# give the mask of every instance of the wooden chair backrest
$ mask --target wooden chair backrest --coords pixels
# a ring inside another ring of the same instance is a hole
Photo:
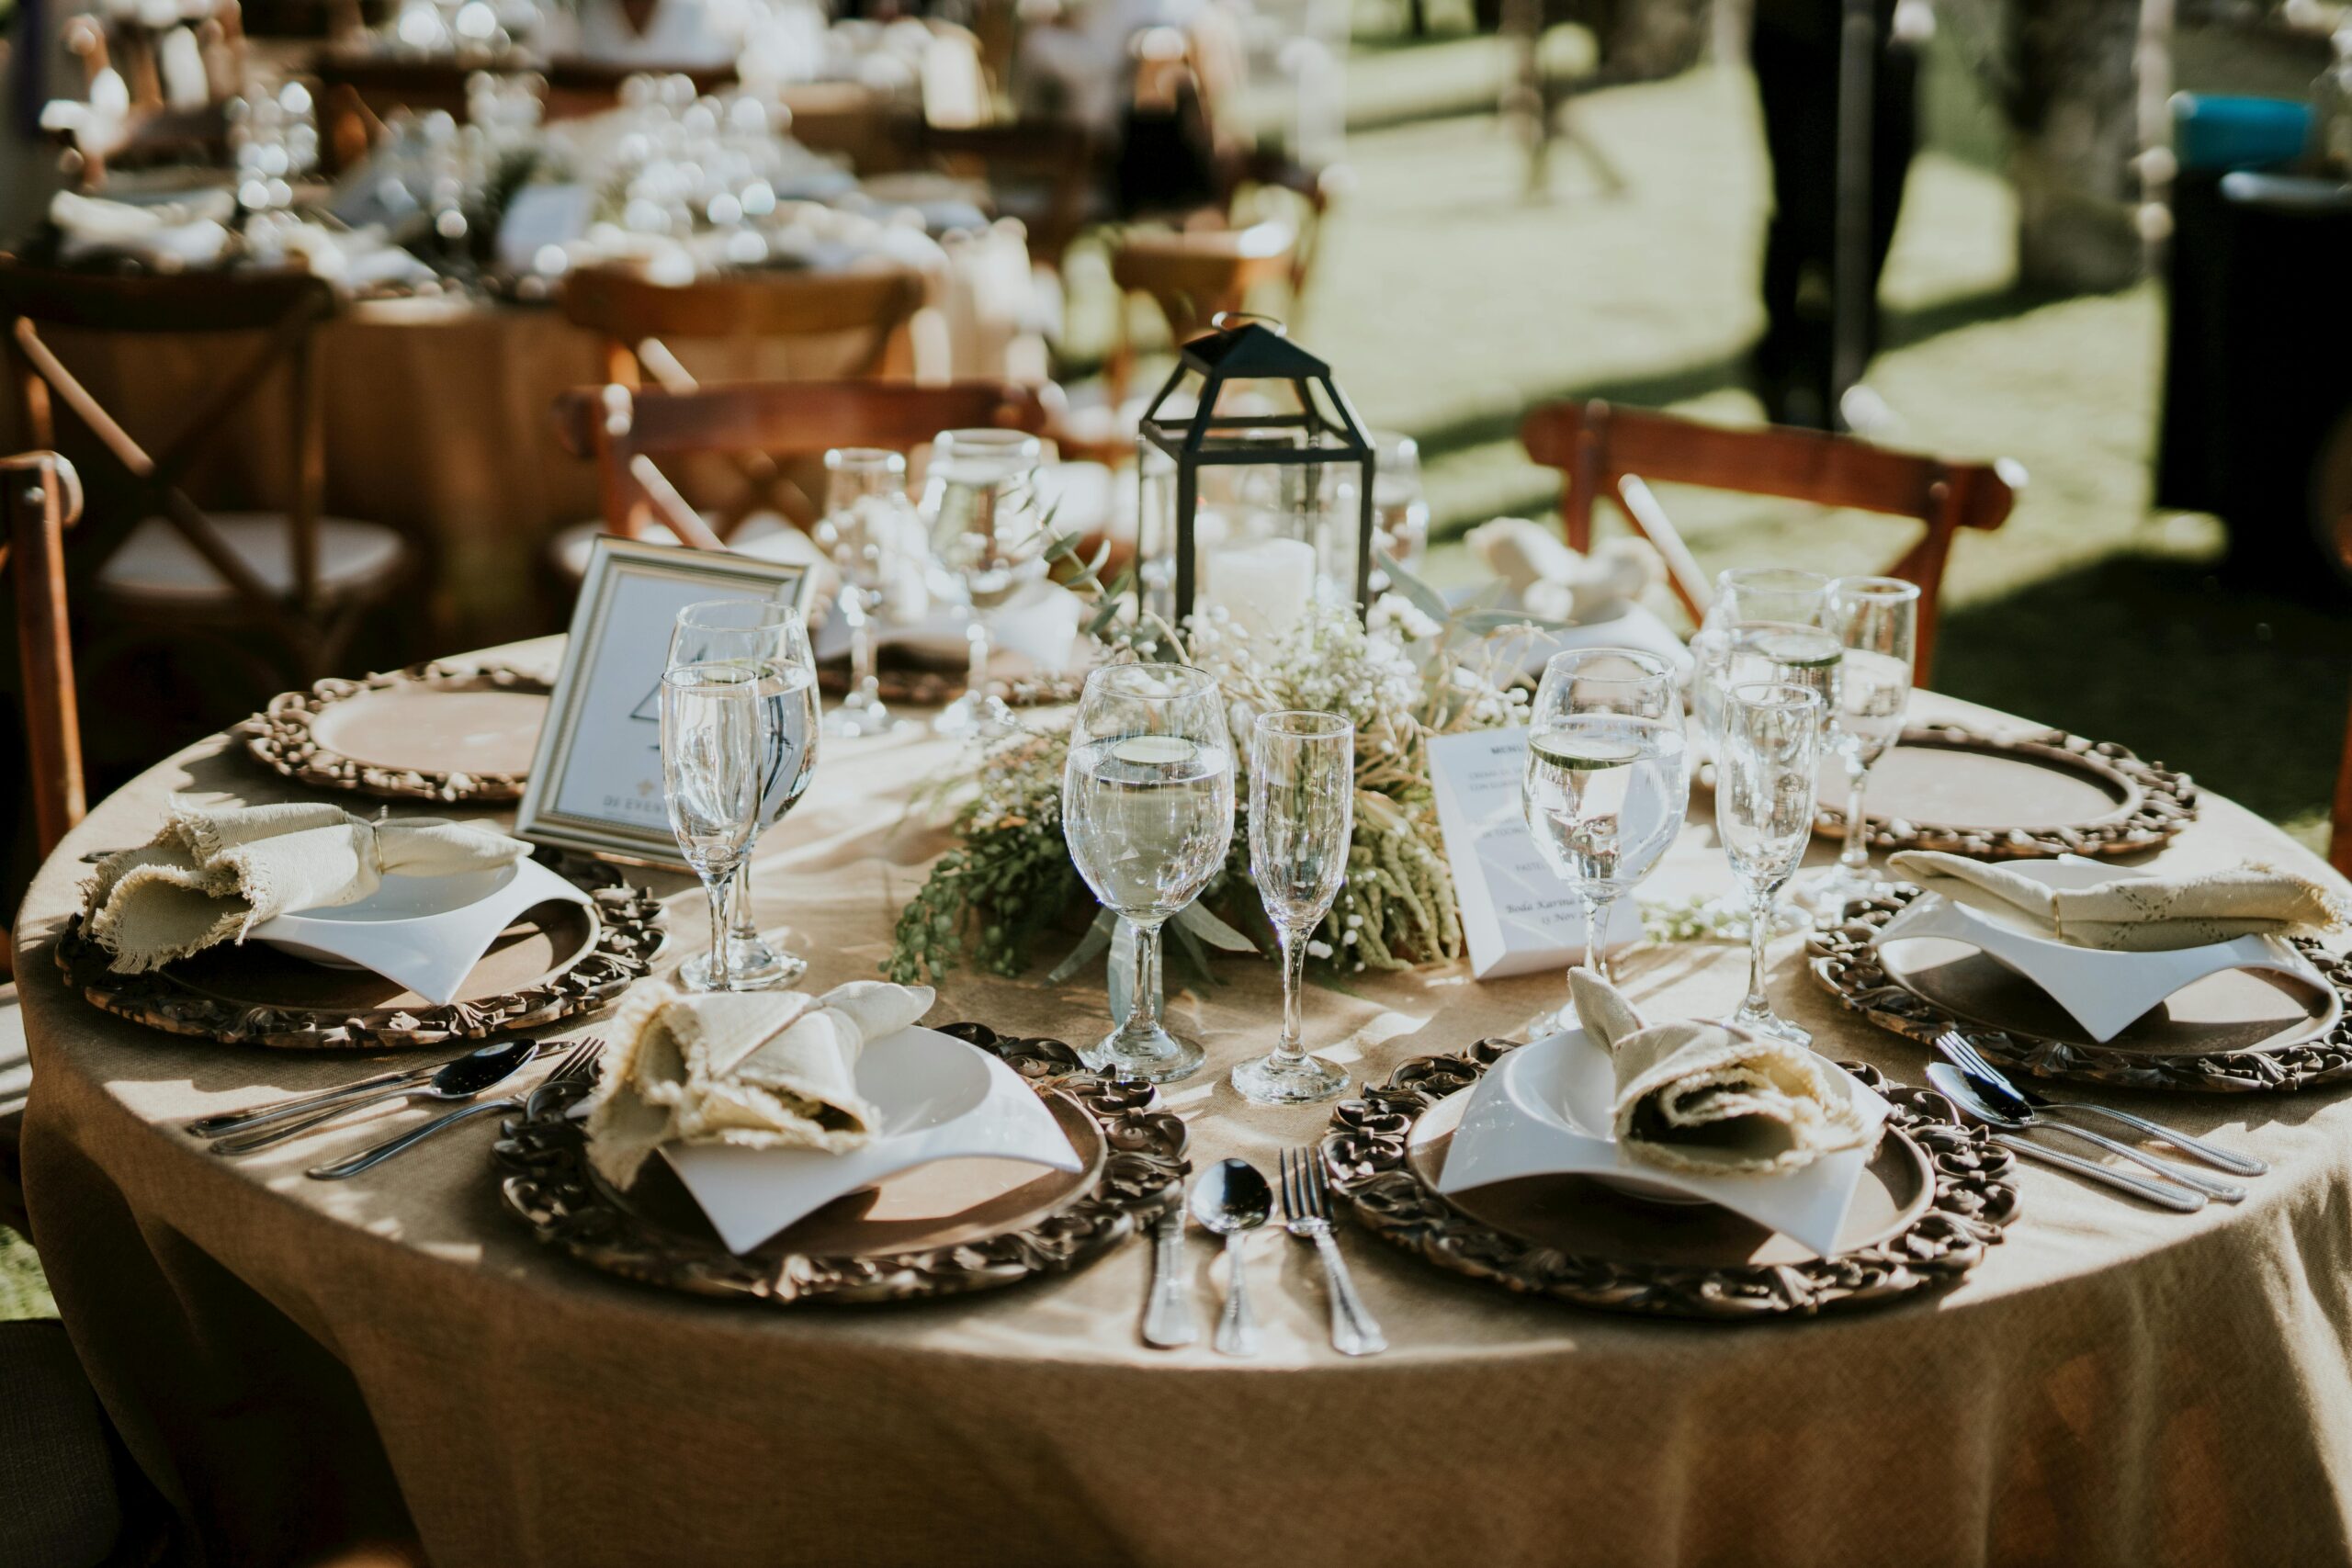
[[[317,527],[324,484],[322,409],[315,370],[313,330],[336,309],[334,292],[322,280],[295,270],[130,277],[88,275],[0,264],[0,316],[10,321],[6,350],[28,436],[41,447],[58,445],[54,401],[63,403],[111,458],[121,485],[92,486],[121,504],[120,530],[150,515],[164,516],[262,621],[275,627],[303,661],[318,648],[322,635],[309,615],[317,605]],[[291,606],[236,555],[179,482],[227,420],[283,366],[293,418],[288,513],[292,583]],[[191,394],[179,428],[151,449],[128,434],[74,375],[40,333],[45,326],[93,333],[259,333],[262,339],[220,378],[209,394]]]
[[[659,473],[656,461],[703,454],[806,459],[837,447],[867,446],[910,452],[948,429],[999,427],[1042,434],[1049,415],[1037,389],[1018,384],[972,381],[927,386],[898,382],[845,380],[716,385],[684,392],[641,392],[618,384],[568,391],[555,405],[559,437],[569,451],[597,462],[607,527],[624,536],[638,537],[648,521],[662,521],[685,541],[708,548],[721,544]]]
[[[1694,618],[1703,616],[1710,593],[1706,581],[1643,481],[1679,483],[1911,518],[1925,524],[1925,536],[1883,572],[1920,586],[1917,678],[1925,685],[1931,667],[1939,592],[1953,539],[1960,528],[1996,529],[2007,520],[2025,477],[2012,461],[1957,462],[1885,449],[1851,437],[1782,428],[1732,428],[1595,401],[1553,403],[1531,411],[1521,425],[1522,441],[1533,461],[1564,470],[1563,515],[1570,546],[1589,550],[1595,504],[1608,496],[1667,557],[1673,590]]]
[[[85,814],[85,802],[75,685],[67,606],[63,534],[78,518],[82,502],[79,479],[70,462],[51,451],[0,457],[0,512],[6,512],[5,562],[13,581],[30,791],[40,854],[45,859]]]
[[[1291,278],[1298,243],[1297,232],[1287,224],[1270,220],[1238,230],[1168,231],[1136,230],[1120,237],[1112,253],[1112,274],[1123,295],[1148,295],[1167,317],[1174,340],[1181,343],[1204,330],[1218,313],[1242,310],[1250,290],[1265,283]],[[1124,401],[1135,362],[1132,345],[1123,331],[1105,371],[1115,401]]]
[[[879,371],[893,338],[922,307],[928,291],[924,276],[911,268],[722,276],[669,287],[618,268],[589,267],[566,275],[560,301],[567,319],[605,339],[608,380],[627,387],[639,384],[642,370],[640,344],[670,339],[736,339],[815,337],[863,330],[869,341],[847,374],[860,377]]]

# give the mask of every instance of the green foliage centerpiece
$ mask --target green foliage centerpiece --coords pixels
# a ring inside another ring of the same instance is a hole
[[[1453,885],[1439,832],[1426,749],[1432,736],[1521,723],[1527,699],[1517,680],[1516,638],[1494,633],[1538,625],[1518,612],[1452,612],[1437,594],[1384,559],[1392,584],[1362,622],[1346,604],[1310,603],[1288,626],[1251,629],[1213,604],[1175,625],[1134,608],[1126,578],[1106,588],[1066,536],[1048,552],[1095,612],[1088,628],[1107,660],[1174,660],[1211,672],[1227,695],[1236,771],[1237,824],[1226,862],[1194,904],[1170,923],[1181,949],[1205,968],[1206,946],[1244,953],[1272,946],[1248,870],[1248,739],[1257,716],[1289,709],[1324,710],[1348,718],[1357,728],[1354,823],[1347,881],[1308,948],[1310,957],[1340,971],[1392,970],[1453,960],[1464,949]],[[1047,936],[1070,934],[1069,911],[1092,900],[1066,851],[1060,815],[1067,733],[1041,727],[1003,739],[928,797],[956,840],[900,916],[885,973],[903,984],[933,979],[963,961],[1008,977],[1026,971]],[[1060,964],[1053,977],[1065,978],[1109,945],[1112,924],[1106,916]]]

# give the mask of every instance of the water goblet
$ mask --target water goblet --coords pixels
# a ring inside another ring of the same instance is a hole
[[[933,552],[957,581],[969,610],[967,690],[933,720],[937,733],[987,740],[1012,730],[1015,721],[1008,705],[989,690],[989,616],[1045,572],[1046,533],[1033,478],[1045,459],[1045,446],[1037,437],[1001,428],[944,431],[933,444],[922,510],[929,521]]]
[[[1531,831],[1547,863],[1580,897],[1585,915],[1585,966],[1605,979],[1611,978],[1604,948],[1607,919],[1617,899],[1647,876],[1680,831],[1687,807],[1688,784],[1681,708],[1673,667],[1654,653],[1628,649],[1599,648],[1559,652],[1548,661],[1530,713],[1521,802]],[[1573,1030],[1577,1022],[1572,1001],[1538,1028]]]
[[[1262,715],[1253,728],[1250,770],[1250,872],[1280,945],[1283,974],[1283,1021],[1273,1052],[1232,1069],[1234,1088],[1253,1104],[1310,1104],[1336,1097],[1347,1088],[1347,1075],[1332,1064],[1306,1053],[1301,1043],[1303,970],[1310,934],[1327,915],[1346,877],[1351,831],[1354,783],[1353,726],[1342,717],[1323,712],[1288,711]]]
[[[670,664],[674,668],[724,665],[751,672],[763,714],[758,810],[753,818],[752,839],[785,817],[811,783],[818,752],[819,708],[814,666],[798,609],[775,600],[737,599],[702,602],[680,611],[671,637]],[[679,971],[685,983],[697,988],[757,989],[790,984],[807,971],[805,959],[769,945],[759,930],[753,905],[752,856],[748,850],[731,873],[728,932],[723,956],[689,958]],[[727,984],[708,984],[720,972]]]
[[[1724,694],[1722,750],[1717,761],[1716,807],[1718,829],[1730,863],[1749,897],[1749,976],[1746,997],[1731,1021],[1753,1031],[1804,1044],[1811,1043],[1809,1032],[1775,1015],[1765,994],[1765,957],[1774,898],[1795,870],[1810,840],[1817,797],[1823,706],[1818,692],[1797,684],[1779,682],[1736,685]]]
[[[697,976],[684,977],[691,988],[718,991],[733,988],[728,970],[727,890],[748,855],[760,811],[768,710],[758,695],[762,679],[755,669],[737,661],[674,664],[662,674],[660,711],[661,745],[666,804],[681,852],[703,883],[710,910],[712,962]]]
[[[1914,680],[1919,587],[1897,578],[1860,576],[1839,578],[1830,585],[1828,623],[1843,646],[1833,745],[1845,767],[1849,791],[1844,840],[1836,869],[1812,891],[1816,916],[1825,925],[1838,921],[1849,903],[1883,896],[1893,884],[1871,866],[1867,843],[1866,788],[1871,767],[1900,739]]]
[[[1216,680],[1203,671],[1174,664],[1132,663],[1099,668],[1089,676],[1074,718],[1063,785],[1063,829],[1074,865],[1099,900],[1128,927],[1136,953],[1131,1008],[1104,1038],[1080,1054],[1089,1066],[1114,1068],[1120,1077],[1164,1084],[1197,1071],[1204,1055],[1198,1043],[1171,1035],[1161,1020],[1160,938],[1163,923],[1190,904],[1226,862],[1234,831],[1234,776],[1224,696]]]
[[[880,448],[837,448],[826,452],[826,511],[816,530],[817,541],[826,549],[844,578],[840,601],[851,635],[851,684],[849,694],[824,716],[823,734],[836,738],[854,738],[892,732],[906,726],[896,720],[881,699],[875,660],[874,617],[882,605],[885,585],[909,546],[910,535],[920,526],[906,491],[906,464],[902,454]]]

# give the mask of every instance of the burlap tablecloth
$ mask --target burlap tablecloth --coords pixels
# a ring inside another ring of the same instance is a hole
[[[302,1168],[379,1132],[318,1138],[234,1163],[206,1155],[177,1125],[194,1115],[355,1077],[359,1062],[188,1043],[103,1017],[62,993],[48,951],[91,850],[148,834],[167,788],[253,801],[280,795],[277,784],[214,740],[165,763],[96,809],[35,883],[19,925],[24,1009],[37,1069],[25,1158],[36,1236],[75,1342],[132,1450],[221,1563],[278,1563],[362,1537],[416,1535],[436,1564],[902,1563],[2269,1563],[2344,1560],[2352,1547],[2352,1113],[2341,1094],[2132,1101],[2272,1161],[2246,1203],[2181,1218],[2026,1167],[2023,1216],[1970,1280],[1939,1297],[1848,1317],[1741,1327],[1628,1320],[1521,1299],[1433,1270],[1343,1229],[1341,1243],[1395,1348],[1360,1362],[1333,1354],[1311,1252],[1263,1233],[1250,1266],[1267,1349],[1252,1362],[1138,1344],[1146,1249],[1135,1245],[1075,1277],[963,1300],[874,1309],[776,1310],[684,1298],[605,1278],[545,1250],[499,1207],[479,1126],[344,1184],[309,1182]],[[761,864],[763,915],[790,927],[819,987],[874,973],[895,914],[942,841],[897,805],[948,750],[923,739],[836,745]],[[1481,985],[1456,970],[1316,987],[1307,1025],[1362,1077],[1512,1027],[1557,990],[1552,976]],[[1211,1072],[1170,1091],[1203,1160],[1240,1153],[1271,1170],[1278,1149],[1315,1138],[1327,1111],[1243,1107],[1223,1073],[1270,1041],[1278,984],[1272,964],[1235,960],[1170,1005],[1209,1048]],[[1062,987],[956,975],[933,1015],[1079,1039],[1103,1022],[1100,979]],[[1743,954],[1726,944],[1642,950],[1623,969],[1651,1012],[1722,1010],[1740,993]],[[1834,1012],[1782,943],[1772,992],[1830,1051],[1918,1081],[1922,1051]],[[2165,863],[2263,854],[2314,864],[2247,812],[2213,797]],[[1705,802],[1652,893],[1721,886]],[[675,906],[682,949],[702,925],[691,901]],[[1196,1238],[1191,1256],[1214,1303],[1211,1248]],[[1929,717],[1973,712],[1923,698]]]

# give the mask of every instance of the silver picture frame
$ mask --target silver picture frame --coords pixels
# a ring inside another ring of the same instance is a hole
[[[651,544],[607,536],[595,539],[571,620],[567,643],[517,813],[515,832],[533,841],[641,864],[686,871],[671,829],[662,787],[657,695],[677,610],[710,599],[770,599],[807,610],[815,580],[808,567],[726,552]]]

